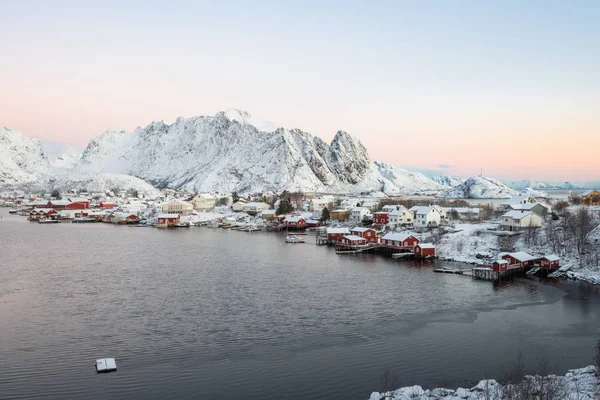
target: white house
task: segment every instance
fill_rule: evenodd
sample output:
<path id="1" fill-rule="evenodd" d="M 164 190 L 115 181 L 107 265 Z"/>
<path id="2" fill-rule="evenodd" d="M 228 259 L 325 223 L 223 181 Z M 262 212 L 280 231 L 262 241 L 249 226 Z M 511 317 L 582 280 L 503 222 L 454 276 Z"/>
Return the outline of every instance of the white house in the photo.
<path id="1" fill-rule="evenodd" d="M 514 231 L 531 228 L 538 227 L 542 226 L 542 217 L 532 211 L 526 210 L 513 210 L 504 214 L 500 223 L 500 228 L 505 230 Z"/>
<path id="2" fill-rule="evenodd" d="M 242 208 L 242 210 L 250 215 L 255 215 L 263 211 L 268 210 L 270 209 L 270 205 L 266 203 L 262 202 L 250 202 L 245 204 Z"/>
<path id="3" fill-rule="evenodd" d="M 391 227 L 396 227 L 394 226 L 413 224 L 414 216 L 413 212 L 407 209 L 403 206 L 394 206 L 395 208 L 389 212 L 389 216 L 388 225 Z"/>
<path id="4" fill-rule="evenodd" d="M 506 200 L 500 204 L 501 207 L 508 210 L 511 209 L 520 209 L 520 205 L 533 203 L 537 203 L 537 200 L 533 196 L 529 195 L 517 195 L 519 196 L 514 196 Z"/>
<path id="5" fill-rule="evenodd" d="M 414 218 L 413 225 L 416 227 L 422 227 L 439 226 L 442 220 L 445 216 L 445 212 L 437 205 L 431 206 L 415 206 L 410 209 L 414 214 Z"/>
<path id="6" fill-rule="evenodd" d="M 205 193 L 202 193 L 195 195 L 191 202 L 193 205 L 193 209 L 198 211 L 205 212 L 211 211 L 215 206 L 216 202 L 216 198 L 210 194 Z"/>
<path id="7" fill-rule="evenodd" d="M 366 218 L 371 218 L 372 216 L 371 212 L 368 208 L 362 207 L 355 207 L 351 210 L 350 215 L 350 219 L 355 222 L 361 222 Z"/>
<path id="8" fill-rule="evenodd" d="M 247 202 L 243 200 L 239 200 L 232 204 L 232 210 L 235 212 L 239 212 L 243 211 L 244 207 Z"/>
<path id="9" fill-rule="evenodd" d="M 176 214 L 185 216 L 190 214 L 193 210 L 193 204 L 186 201 L 180 200 L 172 200 L 162 205 L 162 212 L 166 214 Z"/>
<path id="10" fill-rule="evenodd" d="M 327 207 L 334 202 L 331 197 L 332 196 L 326 196 L 328 197 L 323 197 L 311 199 L 308 203 L 308 210 L 311 211 L 320 211 L 324 208 Z"/>

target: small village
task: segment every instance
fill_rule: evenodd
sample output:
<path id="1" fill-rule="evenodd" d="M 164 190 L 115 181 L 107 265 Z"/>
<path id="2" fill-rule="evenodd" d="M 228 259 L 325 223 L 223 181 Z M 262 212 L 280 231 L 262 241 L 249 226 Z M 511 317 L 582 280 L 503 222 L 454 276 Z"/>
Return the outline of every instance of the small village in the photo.
<path id="1" fill-rule="evenodd" d="M 379 198 L 360 196 L 316 195 L 297 193 L 220 194 L 192 193 L 164 190 L 160 198 L 138 198 L 134 191 L 114 190 L 103 193 L 89 193 L 82 191 L 61 195 L 56 191 L 40 196 L 14 194 L 0 198 L 0 205 L 10 208 L 10 213 L 26 217 L 31 223 L 46 224 L 71 223 L 99 223 L 168 229 L 202 227 L 251 232 L 259 231 L 286 232 L 286 243 L 306 243 L 308 232 L 315 231 L 314 242 L 318 245 L 331 245 L 339 255 L 373 252 L 387 254 L 394 258 L 436 258 L 475 265 L 469 270 L 462 268 L 440 268 L 436 272 L 468 274 L 480 279 L 495 280 L 524 274 L 581 279 L 591 283 L 600 283 L 594 274 L 577 275 L 576 264 L 584 264 L 593 271 L 598 268 L 598 223 L 600 215 L 600 193 L 593 189 L 565 200 L 537 199 L 527 194 L 509 198 L 496 205 L 484 203 L 474 206 L 463 200 L 413 199 L 387 197 Z"/>

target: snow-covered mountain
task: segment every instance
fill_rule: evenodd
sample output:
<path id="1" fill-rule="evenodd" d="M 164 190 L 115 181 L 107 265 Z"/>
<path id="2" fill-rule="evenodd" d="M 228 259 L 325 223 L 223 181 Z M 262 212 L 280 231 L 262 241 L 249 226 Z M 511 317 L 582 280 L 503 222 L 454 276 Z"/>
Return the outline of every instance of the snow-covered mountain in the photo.
<path id="1" fill-rule="evenodd" d="M 371 162 L 366 149 L 358 139 L 344 131 L 338 131 L 330 144 L 301 130 L 278 128 L 271 130 L 275 125 L 262 123 L 251 117 L 248 113 L 236 110 L 229 110 L 215 115 L 187 118 L 178 118 L 174 124 L 168 125 L 163 122 L 154 122 L 129 134 L 118 128 L 111 129 L 92 139 L 75 167 L 75 171 L 121 173 L 136 176 L 160 187 L 207 191 L 239 191 L 286 190 L 345 192 L 375 191 L 402 192 L 424 189 L 440 189 L 439 185 L 418 173 L 413 173 L 382 164 Z"/>
<path id="2" fill-rule="evenodd" d="M 393 193 L 398 191 L 405 192 L 440 191 L 445 186 L 419 172 L 411 171 L 380 162 L 373 162 L 379 173 L 383 178 L 385 183 L 384 192 L 389 193 Z"/>
<path id="3" fill-rule="evenodd" d="M 439 197 L 448 198 L 471 198 L 480 199 L 509 198 L 513 196 L 519 195 L 519 192 L 510 188 L 498 180 L 491 178 L 478 176 L 469 178 L 464 182 L 449 190 L 440 194 Z"/>
<path id="4" fill-rule="evenodd" d="M 454 187 L 459 185 L 465 181 L 466 179 L 464 178 L 439 174 L 431 178 L 432 180 L 442 186 L 449 187 Z"/>
<path id="5" fill-rule="evenodd" d="M 148 183 L 140 179 L 128 175 L 98 173 L 90 174 L 69 169 L 69 163 L 73 165 L 79 157 L 77 151 L 71 150 L 71 160 L 67 160 L 65 156 L 58 156 L 54 161 L 53 165 L 44 151 L 42 143 L 38 140 L 29 138 L 17 131 L 7 128 L 0 128 L 0 188 L 19 188 L 31 191 L 44 190 L 55 188 L 62 190 L 81 188 L 86 188 L 91 191 L 101 191 L 117 187 L 124 189 L 134 189 L 143 194 L 155 195 L 159 192 Z"/>
<path id="6" fill-rule="evenodd" d="M 557 182 L 535 181 L 530 180 L 526 179 L 527 180 L 515 181 L 508 181 L 504 183 L 510 187 L 517 190 L 523 190 L 527 188 L 531 188 L 537 190 L 570 190 L 585 187 L 589 183 L 575 184 L 568 182 Z"/>
<path id="7" fill-rule="evenodd" d="M 35 182 L 48 173 L 50 169 L 49 164 L 41 144 L 39 141 L 27 137 L 15 130 L 4 127 L 0 129 L 0 185 L 10 185 Z"/>

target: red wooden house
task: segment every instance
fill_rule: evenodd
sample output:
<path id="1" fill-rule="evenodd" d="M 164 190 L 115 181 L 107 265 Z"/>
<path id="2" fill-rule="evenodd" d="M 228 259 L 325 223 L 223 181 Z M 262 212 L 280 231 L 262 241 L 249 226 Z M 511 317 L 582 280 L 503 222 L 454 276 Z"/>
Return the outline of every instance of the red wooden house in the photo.
<path id="1" fill-rule="evenodd" d="M 170 226 L 168 225 L 178 224 L 180 221 L 180 215 L 178 214 L 159 214 L 158 217 L 156 225 L 159 226 Z"/>
<path id="2" fill-rule="evenodd" d="M 417 238 L 412 235 L 403 233 L 388 233 L 381 239 L 380 243 L 384 245 L 389 248 L 395 249 L 406 250 L 413 250 L 416 245 L 421 241 Z"/>
<path id="3" fill-rule="evenodd" d="M 318 220 L 309 219 L 307 220 L 306 221 L 306 226 L 309 227 L 320 227 L 322 223 L 320 222 L 322 221 Z"/>
<path id="4" fill-rule="evenodd" d="M 419 243 L 414 246 L 414 252 L 415 256 L 422 257 L 434 257 L 435 255 L 435 248 L 433 244 L 427 243 Z"/>
<path id="5" fill-rule="evenodd" d="M 497 272 L 502 271 L 506 271 L 508 268 L 508 262 L 507 260 L 499 259 L 501 260 L 496 260 L 492 263 L 492 267 L 493 271 Z"/>
<path id="6" fill-rule="evenodd" d="M 113 209 L 115 205 L 114 203 L 110 202 L 100 202 L 99 205 L 100 208 L 107 209 Z"/>
<path id="7" fill-rule="evenodd" d="M 329 242 L 337 241 L 337 239 L 345 235 L 349 235 L 350 233 L 349 229 L 347 228 L 327 228 L 327 238 Z"/>
<path id="8" fill-rule="evenodd" d="M 362 246 L 367 244 L 367 240 L 362 237 L 354 235 L 344 235 L 346 236 L 342 236 L 337 239 L 337 244 L 340 245 L 344 246 L 353 247 Z"/>
<path id="9" fill-rule="evenodd" d="M 378 239 L 377 234 L 375 230 L 371 228 L 356 227 L 351 230 L 351 234 L 357 236 L 361 237 L 367 240 L 367 242 L 372 243 L 377 243 Z"/>
<path id="10" fill-rule="evenodd" d="M 387 212 L 377 212 L 373 213 L 373 224 L 376 225 L 387 225 L 389 221 L 389 213 Z"/>
<path id="11" fill-rule="evenodd" d="M 535 264 L 535 266 L 536 266 L 543 269 L 558 269 L 560 260 L 558 256 L 552 255 L 548 255 L 550 256 L 545 256 L 539 257 Z"/>
<path id="12" fill-rule="evenodd" d="M 295 216 L 287 216 L 284 221 L 284 225 L 288 227 L 301 228 L 306 227 L 307 225 L 306 221 L 303 217 Z"/>
<path id="13" fill-rule="evenodd" d="M 53 209 L 49 209 L 47 208 L 43 209 L 39 208 L 36 208 L 31 211 L 30 211 L 28 219 L 30 221 L 36 221 L 40 219 L 49 218 L 53 215 L 57 214 L 57 211 Z"/>

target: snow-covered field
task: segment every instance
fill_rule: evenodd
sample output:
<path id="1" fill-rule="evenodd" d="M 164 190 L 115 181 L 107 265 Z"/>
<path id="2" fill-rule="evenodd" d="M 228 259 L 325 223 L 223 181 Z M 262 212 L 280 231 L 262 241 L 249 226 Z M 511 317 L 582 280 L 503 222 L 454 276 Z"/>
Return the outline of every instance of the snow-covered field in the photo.
<path id="1" fill-rule="evenodd" d="M 548 375 L 544 377 L 538 376 L 526 376 L 520 384 L 516 385 L 508 384 L 503 386 L 493 379 L 482 380 L 475 386 L 471 388 L 462 388 L 454 389 L 438 388 L 430 390 L 425 390 L 420 386 L 403 387 L 386 393 L 373 392 L 368 400 L 431 400 L 435 399 L 444 400 L 480 400 L 525 399 L 586 400 L 599 399 L 600 389 L 598 380 L 595 375 L 596 371 L 594 365 L 583 368 L 570 370 L 564 376 Z"/>

